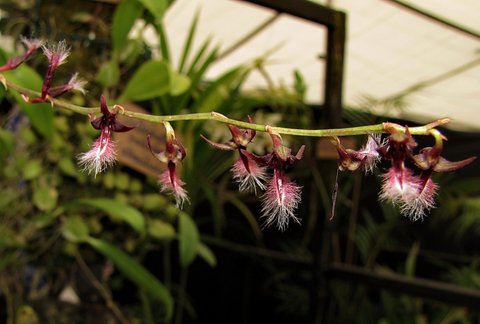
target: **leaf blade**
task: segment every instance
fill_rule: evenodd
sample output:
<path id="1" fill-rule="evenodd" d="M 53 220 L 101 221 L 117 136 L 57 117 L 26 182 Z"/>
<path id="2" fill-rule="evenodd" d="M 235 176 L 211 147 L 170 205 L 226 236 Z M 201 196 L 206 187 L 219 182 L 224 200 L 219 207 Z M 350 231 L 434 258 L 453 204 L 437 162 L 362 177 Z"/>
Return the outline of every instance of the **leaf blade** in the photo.
<path id="1" fill-rule="evenodd" d="M 167 63 L 163 61 L 150 60 L 143 64 L 132 77 L 127 84 L 122 94 L 118 100 L 121 101 L 129 100 L 138 101 L 146 100 L 161 96 L 169 92 L 170 88 L 169 71 L 169 67 Z"/>
<path id="2" fill-rule="evenodd" d="M 81 199 L 74 201 L 72 207 L 79 206 L 89 206 L 100 210 L 108 214 L 111 218 L 116 219 L 120 219 L 126 222 L 140 234 L 145 234 L 145 222 L 143 214 L 135 208 L 128 204 L 111 199 L 103 198 L 91 198 L 89 199 Z"/>
<path id="3" fill-rule="evenodd" d="M 33 104 L 25 102 L 19 93 L 15 91 L 11 91 L 12 94 L 22 110 L 27 116 L 35 129 L 47 139 L 51 139 L 53 136 L 55 131 L 54 122 L 54 114 L 53 109 L 50 104 L 45 103 Z M 21 65 L 15 70 L 4 72 L 8 77 L 8 79 L 28 89 L 40 89 L 42 85 L 42 79 L 36 71 L 25 65 Z"/>
<path id="4" fill-rule="evenodd" d="M 198 230 L 194 221 L 190 217 L 190 216 L 184 213 L 179 213 L 179 247 L 180 261 L 181 265 L 185 267 L 192 263 L 196 256 L 198 252 L 198 247 L 200 243 L 200 238 Z"/>
<path id="5" fill-rule="evenodd" d="M 115 11 L 113 16 L 112 27 L 112 37 L 113 49 L 114 55 L 119 56 L 120 52 L 123 48 L 125 46 L 129 31 L 130 31 L 135 21 L 141 16 L 143 9 L 142 5 L 138 1 L 134 0 L 125 0 L 120 2 Z"/>
<path id="6" fill-rule="evenodd" d="M 122 251 L 106 241 L 92 237 L 88 237 L 86 241 L 90 246 L 110 259 L 122 273 L 140 287 L 144 289 L 153 297 L 163 303 L 165 307 L 165 315 L 166 319 L 170 319 L 173 312 L 173 299 L 169 291 L 163 283 L 162 283 L 140 264 L 135 260 Z"/>

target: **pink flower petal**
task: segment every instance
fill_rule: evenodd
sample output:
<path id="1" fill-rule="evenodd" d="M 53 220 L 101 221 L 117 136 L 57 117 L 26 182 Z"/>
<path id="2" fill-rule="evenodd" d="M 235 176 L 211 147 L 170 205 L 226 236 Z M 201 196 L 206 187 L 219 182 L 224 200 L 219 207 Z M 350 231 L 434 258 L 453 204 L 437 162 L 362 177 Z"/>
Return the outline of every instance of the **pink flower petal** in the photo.
<path id="1" fill-rule="evenodd" d="M 262 218 L 265 218 L 264 228 L 274 223 L 275 223 L 279 230 L 284 231 L 289 223 L 290 219 L 300 224 L 300 220 L 294 214 L 295 209 L 298 207 L 301 199 L 301 188 L 283 175 L 278 175 L 278 172 L 274 171 L 274 176 L 268 184 L 265 194 L 263 195 L 262 208 Z"/>
<path id="2" fill-rule="evenodd" d="M 387 173 L 383 175 L 383 183 L 380 195 L 380 200 L 388 200 L 395 204 L 398 203 L 402 204 L 405 203 L 409 203 L 417 197 L 421 189 L 421 181 L 417 176 L 416 178 L 408 168 L 397 168 L 391 167 Z"/>
<path id="3" fill-rule="evenodd" d="M 425 185 L 419 194 L 414 199 L 404 203 L 401 206 L 401 212 L 404 216 L 409 218 L 413 221 L 422 220 L 425 216 L 427 212 L 431 209 L 435 207 L 434 197 L 437 191 L 438 187 L 430 178 L 426 181 Z"/>
<path id="4" fill-rule="evenodd" d="M 113 142 L 110 137 L 110 131 L 107 129 L 103 130 L 101 135 L 92 145 L 91 149 L 87 152 L 80 154 L 78 158 L 80 167 L 81 165 L 85 171 L 89 174 L 93 173 L 95 176 L 114 164 L 116 160 L 115 146 Z"/>
<path id="5" fill-rule="evenodd" d="M 171 177 L 171 173 L 169 169 L 166 169 L 159 177 L 158 182 L 160 186 L 160 190 L 161 192 L 173 194 L 175 198 L 177 208 L 182 208 L 184 203 L 189 201 L 188 195 L 187 191 L 183 188 L 184 182 L 178 177 L 176 173 L 173 173 L 173 178 Z"/>
<path id="6" fill-rule="evenodd" d="M 238 183 L 240 191 L 253 191 L 257 194 L 257 187 L 261 190 L 265 190 L 265 186 L 264 182 L 267 180 L 266 167 L 261 167 L 256 163 L 248 158 L 249 171 L 246 167 L 242 159 L 238 159 L 234 164 L 231 170 L 233 174 L 233 179 Z"/>

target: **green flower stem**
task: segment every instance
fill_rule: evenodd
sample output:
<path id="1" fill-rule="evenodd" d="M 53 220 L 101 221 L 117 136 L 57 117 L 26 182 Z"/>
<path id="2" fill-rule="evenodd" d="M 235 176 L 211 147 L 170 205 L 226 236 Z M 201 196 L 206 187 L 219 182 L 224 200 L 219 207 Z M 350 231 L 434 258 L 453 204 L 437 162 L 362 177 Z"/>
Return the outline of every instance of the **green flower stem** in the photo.
<path id="1" fill-rule="evenodd" d="M 405 132 L 406 128 L 397 124 L 391 123 L 385 123 L 356 127 L 329 129 L 302 129 L 278 127 L 241 121 L 229 118 L 219 113 L 214 112 L 171 115 L 165 115 L 161 116 L 129 111 L 118 104 L 113 107 L 118 109 L 118 113 L 131 118 L 158 123 L 180 121 L 207 120 L 211 120 L 226 124 L 234 125 L 241 128 L 264 132 L 272 132 L 285 135 L 289 135 L 311 137 L 329 137 L 336 136 L 340 137 L 345 136 L 362 135 L 372 133 L 388 133 L 394 130 L 402 132 Z M 53 106 L 69 110 L 73 112 L 85 115 L 96 114 L 100 113 L 99 107 L 81 107 L 59 99 L 51 99 L 50 101 Z M 444 118 L 422 126 L 408 128 L 412 135 L 429 135 L 431 130 L 436 127 L 443 125 L 449 122 L 450 118 Z M 13 89 L 23 94 L 33 97 L 39 97 L 40 93 L 23 87 L 3 78 L 2 83 L 9 89 Z"/>

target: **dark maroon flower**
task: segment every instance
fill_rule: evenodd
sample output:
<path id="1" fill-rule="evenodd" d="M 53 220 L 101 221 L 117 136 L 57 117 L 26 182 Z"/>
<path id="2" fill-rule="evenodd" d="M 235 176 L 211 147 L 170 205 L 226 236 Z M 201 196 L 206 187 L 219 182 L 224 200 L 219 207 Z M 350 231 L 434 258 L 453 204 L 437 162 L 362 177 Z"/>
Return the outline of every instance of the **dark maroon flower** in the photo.
<path id="1" fill-rule="evenodd" d="M 332 143 L 336 146 L 339 157 L 339 168 L 342 172 L 346 170 L 353 171 L 362 168 L 367 174 L 372 173 L 376 165 L 380 160 L 380 155 L 378 151 L 381 145 L 381 134 L 369 134 L 366 144 L 358 150 L 346 149 L 341 143 L 338 137 L 333 137 Z"/>
<path id="2" fill-rule="evenodd" d="M 217 149 L 233 151 L 237 150 L 239 154 L 239 159 L 234 164 L 231 170 L 233 174 L 233 179 L 238 183 L 240 191 L 252 191 L 257 192 L 257 188 L 263 190 L 266 188 L 264 183 L 267 178 L 266 171 L 266 167 L 258 164 L 255 160 L 255 156 L 246 150 L 246 146 L 251 143 L 256 134 L 255 130 L 247 129 L 240 129 L 237 127 L 232 125 L 228 125 L 230 131 L 232 135 L 231 139 L 225 143 L 216 143 L 201 135 L 201 137 L 211 145 Z M 249 116 L 249 123 L 253 122 Z"/>
<path id="3" fill-rule="evenodd" d="M 415 221 L 424 218 L 426 214 L 430 209 L 435 207 L 435 197 L 438 187 L 431 178 L 433 172 L 444 172 L 453 171 L 465 166 L 472 162 L 477 157 L 473 157 L 457 162 L 451 162 L 440 156 L 443 150 L 443 141 L 445 138 L 438 130 L 432 129 L 428 132 L 435 138 L 435 143 L 433 147 L 427 147 L 422 149 L 419 154 L 414 155 L 413 152 L 417 145 L 407 127 L 404 133 L 391 127 L 387 144 L 378 150 L 383 157 L 391 162 L 391 167 L 383 177 L 383 181 L 382 190 L 380 196 L 380 200 L 388 200 L 400 206 L 401 214 Z M 405 166 L 405 160 L 411 160 L 421 171 L 419 175 L 414 175 L 412 171 Z"/>
<path id="4" fill-rule="evenodd" d="M 273 149 L 271 153 L 261 157 L 255 157 L 259 164 L 267 166 L 273 170 L 273 176 L 268 183 L 266 191 L 262 197 L 262 218 L 265 218 L 264 226 L 268 226 L 275 223 L 280 230 L 285 230 L 291 220 L 300 224 L 300 220 L 295 216 L 294 212 L 301 200 L 301 187 L 291 180 L 285 174 L 286 170 L 294 163 L 302 158 L 305 147 L 303 144 L 295 156 L 291 153 L 291 149 L 282 145 L 282 140 L 279 134 L 269 131 L 273 144 Z"/>
<path id="5" fill-rule="evenodd" d="M 22 55 L 10 58 L 7 61 L 3 66 L 0 66 L 0 72 L 11 70 L 16 68 L 23 63 L 41 46 L 42 46 L 42 41 L 38 39 L 28 39 L 22 36 L 21 41 L 25 46 L 26 48 L 26 52 Z"/>
<path id="6" fill-rule="evenodd" d="M 40 103 L 49 101 L 69 91 L 74 90 L 85 93 L 84 86 L 87 82 L 79 79 L 76 72 L 67 83 L 59 86 L 52 87 L 53 78 L 57 68 L 61 65 L 66 62 L 67 57 L 69 56 L 70 50 L 67 46 L 65 41 L 62 41 L 56 44 L 50 44 L 42 46 L 43 51 L 48 60 L 48 68 L 43 81 L 40 97 L 31 99 L 27 95 L 22 94 L 23 99 L 27 102 L 34 103 Z"/>
<path id="7" fill-rule="evenodd" d="M 80 154 L 78 158 L 80 164 L 84 170 L 95 175 L 104 171 L 108 167 L 114 164 L 116 160 L 115 146 L 111 136 L 112 132 L 126 132 L 132 130 L 134 127 L 128 127 L 117 120 L 118 107 L 109 111 L 105 98 L 102 94 L 100 101 L 100 108 L 102 113 L 102 117 L 95 118 L 90 114 L 90 120 L 93 127 L 101 131 L 100 137 L 92 144 L 91 149 L 87 152 Z"/>
<path id="8" fill-rule="evenodd" d="M 160 161 L 167 164 L 167 169 L 159 176 L 159 183 L 161 192 L 165 192 L 173 194 L 175 198 L 177 207 L 182 208 L 184 203 L 189 201 L 187 191 L 183 188 L 184 183 L 177 174 L 176 169 L 177 164 L 181 163 L 186 155 L 185 147 L 176 139 L 174 131 L 170 124 L 168 122 L 164 122 L 166 130 L 166 150 L 159 153 L 155 153 L 152 148 L 150 135 L 147 136 L 147 144 L 152 154 Z"/>

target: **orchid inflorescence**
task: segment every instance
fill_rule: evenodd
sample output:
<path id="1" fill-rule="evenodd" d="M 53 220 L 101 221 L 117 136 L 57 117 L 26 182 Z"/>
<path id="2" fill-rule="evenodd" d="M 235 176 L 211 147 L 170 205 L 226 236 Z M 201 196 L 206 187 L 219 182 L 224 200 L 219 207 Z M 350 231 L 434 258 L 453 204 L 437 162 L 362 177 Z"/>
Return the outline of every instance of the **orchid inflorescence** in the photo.
<path id="1" fill-rule="evenodd" d="M 382 182 L 379 199 L 399 206 L 402 214 L 414 221 L 423 219 L 428 211 L 435 206 L 435 196 L 439 186 L 432 179 L 433 172 L 447 172 L 456 170 L 470 164 L 475 157 L 456 162 L 450 162 L 441 156 L 445 138 L 436 127 L 447 123 L 450 119 L 441 119 L 424 126 L 411 128 L 388 122 L 376 125 L 328 130 L 306 130 L 276 127 L 254 124 L 251 118 L 246 122 L 237 121 L 214 112 L 171 116 L 155 116 L 127 111 L 122 106 L 114 105 L 112 109 L 108 108 L 106 98 L 102 95 L 100 99 L 100 110 L 101 116 L 97 117 L 91 109 L 80 107 L 57 100 L 56 98 L 73 90 L 85 93 L 84 87 L 86 83 L 75 73 L 67 83 L 57 86 L 51 86 L 56 69 L 66 61 L 69 51 L 64 41 L 56 44 L 44 44 L 41 40 L 21 38 L 26 48 L 25 54 L 9 59 L 6 64 L 0 67 L 0 72 L 14 69 L 27 60 L 39 48 L 43 48 L 43 54 L 48 58 L 48 68 L 44 78 L 40 94 L 10 82 L 0 74 L 0 82 L 19 91 L 26 102 L 33 103 L 49 102 L 53 105 L 88 115 L 92 126 L 100 131 L 100 135 L 93 143 L 90 150 L 78 156 L 79 165 L 88 173 L 95 176 L 114 164 L 116 160 L 115 145 L 111 137 L 113 132 L 127 132 L 134 128 L 121 123 L 117 118 L 119 114 L 155 122 L 162 122 L 166 131 L 165 150 L 158 153 L 154 152 L 150 135 L 147 136 L 146 144 L 155 158 L 168 166 L 158 179 L 161 192 L 171 193 L 174 197 L 178 208 L 182 208 L 189 199 L 182 180 L 178 174 L 178 165 L 185 159 L 187 151 L 175 135 L 174 129 L 168 121 L 183 120 L 213 120 L 226 124 L 232 136 L 226 143 L 216 143 L 201 135 L 204 140 L 214 148 L 238 152 L 238 158 L 231 168 L 233 179 L 238 185 L 239 190 L 261 194 L 264 226 L 276 225 L 278 229 L 285 230 L 290 221 L 301 223 L 295 212 L 301 200 L 301 187 L 286 175 L 287 170 L 303 156 L 305 147 L 303 144 L 294 155 L 291 149 L 283 145 L 281 134 L 305 136 L 330 137 L 339 155 L 338 170 L 343 171 L 354 171 L 362 168 L 366 174 L 373 173 L 381 160 L 387 161 L 390 165 L 380 177 Z M 258 130 L 269 133 L 272 143 L 272 149 L 270 153 L 260 156 L 247 150 L 247 146 L 251 144 Z M 348 149 L 343 146 L 338 136 L 367 134 L 367 143 L 358 150 Z M 418 145 L 412 135 L 431 135 L 435 142 L 432 146 L 416 151 Z M 26 93 L 38 95 L 32 100 Z M 387 137 L 382 139 L 382 133 L 388 133 Z"/>

